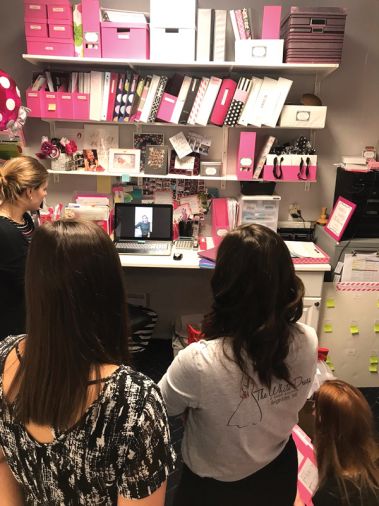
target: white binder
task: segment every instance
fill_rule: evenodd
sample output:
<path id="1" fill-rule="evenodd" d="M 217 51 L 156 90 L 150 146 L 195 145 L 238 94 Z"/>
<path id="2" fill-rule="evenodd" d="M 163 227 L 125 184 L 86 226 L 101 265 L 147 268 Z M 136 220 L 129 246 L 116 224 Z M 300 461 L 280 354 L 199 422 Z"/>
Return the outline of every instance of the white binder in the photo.
<path id="1" fill-rule="evenodd" d="M 214 35 L 213 54 L 213 61 L 225 61 L 225 46 L 226 32 L 226 28 L 227 10 L 220 10 L 216 9 L 215 12 Z"/>
<path id="2" fill-rule="evenodd" d="M 196 124 L 206 126 L 208 122 L 210 116 L 219 91 L 220 87 L 222 83 L 222 79 L 217 77 L 212 76 L 209 82 L 199 110 L 195 120 Z"/>
<path id="3" fill-rule="evenodd" d="M 196 46 L 196 61 L 210 61 L 211 59 L 210 48 L 211 50 L 211 37 L 212 15 L 212 9 L 198 9 L 197 35 Z"/>

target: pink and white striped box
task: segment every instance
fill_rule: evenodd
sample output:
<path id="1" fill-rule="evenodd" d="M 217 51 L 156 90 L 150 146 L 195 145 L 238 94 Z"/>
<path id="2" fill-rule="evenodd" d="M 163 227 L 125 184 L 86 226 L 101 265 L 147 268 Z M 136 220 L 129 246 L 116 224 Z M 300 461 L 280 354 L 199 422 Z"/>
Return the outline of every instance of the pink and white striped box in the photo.
<path id="1" fill-rule="evenodd" d="M 149 32 L 147 24 L 116 23 L 110 22 L 101 22 L 101 29 L 102 56 L 106 58 L 121 58 L 144 59 L 149 59 L 150 55 L 149 46 Z"/>
<path id="2" fill-rule="evenodd" d="M 69 41 L 64 39 L 58 39 L 33 37 L 31 38 L 27 37 L 26 41 L 27 43 L 27 50 L 28 54 L 35 55 L 40 55 L 69 56 L 75 56 L 74 47 L 73 41 Z"/>
<path id="3" fill-rule="evenodd" d="M 24 17 L 25 21 L 30 20 L 38 19 L 39 20 L 47 18 L 47 7 L 46 2 L 42 2 L 30 0 L 24 0 Z"/>
<path id="4" fill-rule="evenodd" d="M 72 22 L 68 21 L 59 21 L 55 22 L 48 22 L 49 35 L 51 38 L 62 39 L 73 39 L 73 26 Z"/>
<path id="5" fill-rule="evenodd" d="M 36 18 L 32 20 L 25 20 L 25 33 L 26 37 L 30 38 L 35 37 L 48 37 L 48 29 L 47 20 L 45 19 L 38 19 Z"/>

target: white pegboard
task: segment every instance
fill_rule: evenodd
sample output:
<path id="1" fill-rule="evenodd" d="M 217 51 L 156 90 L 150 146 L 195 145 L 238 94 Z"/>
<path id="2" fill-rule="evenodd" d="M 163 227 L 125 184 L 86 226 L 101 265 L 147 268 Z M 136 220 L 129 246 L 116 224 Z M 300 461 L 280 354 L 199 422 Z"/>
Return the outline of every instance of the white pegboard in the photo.
<path id="1" fill-rule="evenodd" d="M 335 369 L 334 374 L 339 378 L 349 382 L 358 387 L 379 387 L 379 372 L 369 372 L 370 365 L 379 370 L 379 365 L 375 363 L 375 357 L 379 358 L 379 332 L 374 332 L 379 329 L 379 291 L 339 291 L 333 283 L 324 283 L 322 302 L 319 325 L 319 340 L 320 346 L 325 346 L 330 349 L 329 358 Z"/>

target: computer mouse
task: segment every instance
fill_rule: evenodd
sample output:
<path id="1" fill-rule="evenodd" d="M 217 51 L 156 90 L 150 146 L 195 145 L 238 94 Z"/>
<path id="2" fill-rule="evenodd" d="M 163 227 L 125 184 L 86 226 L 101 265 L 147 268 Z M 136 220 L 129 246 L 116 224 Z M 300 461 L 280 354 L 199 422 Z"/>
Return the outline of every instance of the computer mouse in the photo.
<path id="1" fill-rule="evenodd" d="M 183 258 L 183 254 L 181 253 L 174 253 L 173 255 L 173 259 L 176 260 L 181 260 Z"/>

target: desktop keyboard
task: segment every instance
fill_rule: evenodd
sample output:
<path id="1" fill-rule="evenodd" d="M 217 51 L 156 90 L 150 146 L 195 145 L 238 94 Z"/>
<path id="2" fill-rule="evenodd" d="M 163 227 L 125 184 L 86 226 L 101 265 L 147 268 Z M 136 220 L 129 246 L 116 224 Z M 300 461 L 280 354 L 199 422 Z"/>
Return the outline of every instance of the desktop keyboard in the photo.
<path id="1" fill-rule="evenodd" d="M 123 243 L 116 243 L 116 248 L 118 252 L 126 254 L 157 255 L 169 255 L 171 252 L 171 244 L 166 242 L 146 242 L 130 241 Z"/>

